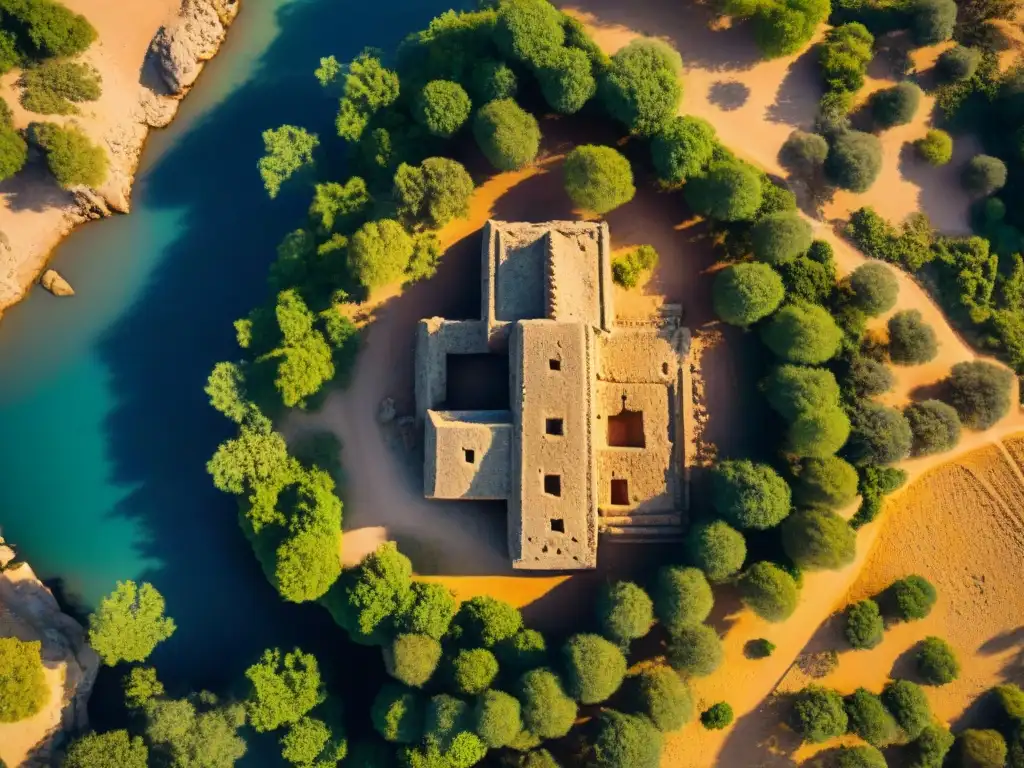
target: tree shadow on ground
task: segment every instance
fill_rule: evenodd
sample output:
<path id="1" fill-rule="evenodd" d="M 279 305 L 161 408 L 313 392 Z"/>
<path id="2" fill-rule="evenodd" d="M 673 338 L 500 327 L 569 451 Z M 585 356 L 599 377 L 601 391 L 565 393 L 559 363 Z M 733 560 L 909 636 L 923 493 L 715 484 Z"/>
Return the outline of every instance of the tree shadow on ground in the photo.
<path id="1" fill-rule="evenodd" d="M 797 57 L 789 67 L 776 95 L 775 102 L 768 107 L 767 116 L 771 122 L 786 124 L 802 130 L 812 131 L 819 101 L 824 91 L 820 84 L 817 46 L 812 46 Z M 817 84 L 818 88 L 808 88 L 809 83 Z"/>
<path id="2" fill-rule="evenodd" d="M 31 150 L 29 163 L 16 175 L 0 182 L 0 197 L 12 212 L 30 211 L 40 212 L 53 208 L 61 208 L 69 206 L 74 202 L 70 193 L 59 186 L 47 166 L 42 153 Z"/>
<path id="3" fill-rule="evenodd" d="M 742 107 L 747 101 L 750 95 L 750 90 L 748 86 L 738 81 L 716 81 L 709 89 L 709 101 L 724 111 L 733 111 Z"/>
<path id="4" fill-rule="evenodd" d="M 788 725 L 791 709 L 790 697 L 772 693 L 755 710 L 739 718 L 732 727 L 717 757 L 716 766 L 728 767 L 757 765 L 761 768 L 795 768 L 798 764 L 793 756 L 801 744 L 801 739 Z"/>

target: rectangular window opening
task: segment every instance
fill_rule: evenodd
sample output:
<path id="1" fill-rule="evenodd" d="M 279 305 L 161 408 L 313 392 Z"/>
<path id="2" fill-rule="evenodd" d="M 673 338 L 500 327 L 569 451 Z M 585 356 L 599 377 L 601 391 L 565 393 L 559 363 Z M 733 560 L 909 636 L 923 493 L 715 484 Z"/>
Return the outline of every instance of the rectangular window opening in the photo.
<path id="1" fill-rule="evenodd" d="M 607 432 L 608 446 L 613 447 L 644 448 L 645 442 L 643 412 L 623 409 L 619 414 L 609 415 L 607 422 Z"/>
<path id="2" fill-rule="evenodd" d="M 545 430 L 546 434 L 560 436 L 564 434 L 564 430 L 563 419 L 557 418 L 550 418 L 545 420 Z"/>
<path id="3" fill-rule="evenodd" d="M 614 478 L 611 481 L 611 505 L 629 505 L 628 479 Z"/>
<path id="4" fill-rule="evenodd" d="M 555 532 L 564 533 L 565 531 L 564 520 L 560 518 L 552 518 L 550 521 L 550 525 L 551 531 Z"/>
<path id="5" fill-rule="evenodd" d="M 464 449 L 464 454 L 466 463 L 473 464 L 475 463 L 475 451 L 472 449 Z"/>
<path id="6" fill-rule="evenodd" d="M 546 494 L 557 497 L 561 497 L 561 480 L 560 475 L 544 475 L 543 483 L 544 491 Z"/>
<path id="7" fill-rule="evenodd" d="M 557 371 L 561 371 L 561 363 L 559 359 L 549 359 L 549 366 L 550 370 Z"/>

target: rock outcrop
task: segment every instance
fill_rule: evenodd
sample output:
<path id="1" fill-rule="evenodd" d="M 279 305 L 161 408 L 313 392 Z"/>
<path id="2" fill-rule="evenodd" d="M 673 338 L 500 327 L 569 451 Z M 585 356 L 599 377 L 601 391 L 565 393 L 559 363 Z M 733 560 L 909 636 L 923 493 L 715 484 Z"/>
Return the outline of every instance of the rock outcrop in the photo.
<path id="1" fill-rule="evenodd" d="M 76 293 L 70 283 L 54 269 L 49 269 L 41 276 L 40 285 L 55 296 L 61 297 L 72 296 Z"/>
<path id="2" fill-rule="evenodd" d="M 99 667 L 99 658 L 86 642 L 86 634 L 82 626 L 62 611 L 52 593 L 25 563 L 14 564 L 14 552 L 0 539 L 0 636 L 16 636 L 23 640 L 40 641 L 46 679 L 51 691 L 50 700 L 41 712 L 17 723 L 0 724 L 0 760 L 11 768 L 43 768 L 56 764 L 56 752 L 67 739 L 68 734 L 81 730 L 87 725 L 87 704 Z"/>
<path id="3" fill-rule="evenodd" d="M 195 82 L 204 62 L 215 55 L 225 37 L 225 26 L 237 12 L 238 4 L 236 0 L 185 0 L 181 15 L 175 22 L 159 31 L 151 46 L 151 50 L 161 78 L 172 95 L 182 94 Z"/>

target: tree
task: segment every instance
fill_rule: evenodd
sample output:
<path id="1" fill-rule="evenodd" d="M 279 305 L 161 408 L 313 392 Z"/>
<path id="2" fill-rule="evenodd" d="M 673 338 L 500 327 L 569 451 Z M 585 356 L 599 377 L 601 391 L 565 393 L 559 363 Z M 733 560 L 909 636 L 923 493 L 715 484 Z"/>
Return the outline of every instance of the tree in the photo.
<path id="1" fill-rule="evenodd" d="M 961 45 L 957 45 L 940 54 L 936 66 L 942 78 L 948 82 L 960 81 L 971 78 L 976 71 L 981 61 L 981 53 L 978 49 Z"/>
<path id="2" fill-rule="evenodd" d="M 787 420 L 792 421 L 803 415 L 838 406 L 840 401 L 840 389 L 834 375 L 828 369 L 784 364 L 776 367 L 762 382 L 762 389 L 771 407 Z"/>
<path id="3" fill-rule="evenodd" d="M 867 191 L 877 178 L 881 169 L 882 159 L 881 145 L 879 139 L 873 135 L 856 131 L 847 131 L 837 135 L 834 139 L 824 166 L 826 175 L 839 187 L 858 193 Z"/>
<path id="4" fill-rule="evenodd" d="M 278 194 L 283 183 L 302 168 L 313 163 L 313 152 L 319 144 L 318 136 L 296 126 L 284 125 L 277 129 L 270 129 L 263 132 L 264 154 L 258 162 L 258 168 L 269 196 L 274 199 Z"/>
<path id="5" fill-rule="evenodd" d="M 937 593 L 933 585 L 925 578 L 916 574 L 912 574 L 890 585 L 889 590 L 896 616 L 904 621 L 911 621 L 925 618 L 929 614 L 937 599 Z"/>
<path id="6" fill-rule="evenodd" d="M 839 569 L 851 563 L 855 557 L 856 533 L 841 516 L 829 510 L 801 510 L 789 516 L 781 525 L 783 548 L 789 558 L 799 567 L 806 570 Z"/>
<path id="7" fill-rule="evenodd" d="M 249 692 L 246 702 L 249 723 L 257 732 L 265 732 L 296 722 L 324 700 L 326 696 L 316 657 L 296 649 L 284 655 L 278 648 L 265 651 L 258 662 L 247 669 L 245 675 L 249 682 Z"/>
<path id="8" fill-rule="evenodd" d="M 823 80 L 828 93 L 842 95 L 855 93 L 863 87 L 866 70 L 873 56 L 874 37 L 862 23 L 846 23 L 834 27 L 825 34 L 825 42 L 819 49 L 819 64 Z"/>
<path id="9" fill-rule="evenodd" d="M 768 465 L 754 463 L 747 460 L 722 461 L 713 469 L 711 483 L 712 503 L 718 514 L 739 529 L 751 528 L 761 530 L 776 526 L 789 514 L 791 499 L 790 488 L 783 478 Z"/>
<path id="10" fill-rule="evenodd" d="M 456 655 L 452 663 L 453 682 L 458 693 L 473 696 L 481 693 L 489 688 L 497 676 L 499 668 L 497 660 L 492 652 L 484 648 L 462 649 Z"/>
<path id="11" fill-rule="evenodd" d="M 927 636 L 918 646 L 916 656 L 917 669 L 924 682 L 931 685 L 944 685 L 954 681 L 959 677 L 960 665 L 953 648 L 944 639 L 934 636 Z"/>
<path id="12" fill-rule="evenodd" d="M 878 126 L 885 129 L 909 123 L 913 118 L 919 106 L 922 93 L 920 88 L 912 82 L 904 81 L 894 86 L 874 92 L 871 97 L 870 103 L 873 119 Z"/>
<path id="13" fill-rule="evenodd" d="M 1024 692 L 1018 684 L 1009 683 L 994 687 L 992 691 L 1007 722 L 1014 723 L 1024 721 Z"/>
<path id="14" fill-rule="evenodd" d="M 409 609 L 398 618 L 399 627 L 405 631 L 429 636 L 440 641 L 447 632 L 457 610 L 457 605 L 453 594 L 450 589 L 439 583 L 415 581 L 411 584 L 412 600 Z"/>
<path id="15" fill-rule="evenodd" d="M 815 412 L 806 412 L 797 417 L 789 427 L 785 444 L 785 450 L 797 457 L 825 458 L 837 452 L 847 441 L 851 427 L 849 419 L 843 409 L 837 406 L 830 406 Z"/>
<path id="16" fill-rule="evenodd" d="M 678 566 L 663 566 L 658 572 L 654 596 L 655 615 L 671 634 L 676 634 L 687 626 L 703 622 L 711 612 L 714 600 L 713 593 L 704 574 L 696 568 L 686 568 Z"/>
<path id="17" fill-rule="evenodd" d="M 734 716 L 732 707 L 726 702 L 722 701 L 714 704 L 702 713 L 700 717 L 701 723 L 706 730 L 720 730 L 726 728 L 733 722 Z"/>
<path id="18" fill-rule="evenodd" d="M 618 284 L 626 288 L 634 288 L 639 284 L 641 276 L 646 272 L 654 269 L 658 261 L 658 253 L 651 245 L 641 245 L 621 256 L 615 257 L 612 261 L 612 272 L 613 280 Z"/>
<path id="19" fill-rule="evenodd" d="M 828 144 L 825 138 L 817 134 L 794 130 L 783 144 L 779 154 L 780 162 L 783 166 L 796 173 L 812 174 L 822 167 L 828 154 Z"/>
<path id="20" fill-rule="evenodd" d="M 876 261 L 871 261 L 860 266 L 851 273 L 848 282 L 851 293 L 851 303 L 867 315 L 876 316 L 883 314 L 895 306 L 899 290 L 899 284 L 890 267 Z"/>
<path id="21" fill-rule="evenodd" d="M 545 638 L 540 632 L 530 629 L 521 629 L 511 637 L 501 641 L 494 646 L 496 656 L 503 667 L 518 671 L 523 671 L 543 666 L 547 663 L 548 657 Z"/>
<path id="22" fill-rule="evenodd" d="M 383 67 L 379 59 L 368 52 L 364 52 L 350 63 L 345 79 L 343 93 L 336 122 L 338 135 L 348 142 L 355 142 L 359 140 L 375 112 L 395 102 L 399 96 L 400 84 L 398 74 Z"/>
<path id="23" fill-rule="evenodd" d="M 599 594 L 597 602 L 597 615 L 603 634 L 618 645 L 626 647 L 633 640 L 643 637 L 647 634 L 654 620 L 653 605 L 652 600 L 643 589 L 634 583 L 626 581 L 617 581 L 605 586 Z"/>
<path id="24" fill-rule="evenodd" d="M 854 465 L 863 466 L 877 464 L 890 464 L 903 459 L 909 455 L 913 439 L 909 423 L 899 410 L 870 401 L 861 402 L 854 412 L 851 420 L 852 428 L 846 451 L 847 457 Z"/>
<path id="25" fill-rule="evenodd" d="M 856 649 L 870 649 L 879 645 L 884 638 L 885 627 L 878 604 L 874 600 L 865 599 L 851 605 L 846 611 L 846 624 L 844 632 L 847 639 L 851 646 Z"/>
<path id="26" fill-rule="evenodd" d="M 965 167 L 961 177 L 962 186 L 970 193 L 979 197 L 988 196 L 1000 189 L 1005 185 L 1007 177 L 1006 165 L 998 158 L 986 155 L 980 154 L 973 157 Z"/>
<path id="27" fill-rule="evenodd" d="M 524 755 L 519 763 L 518 768 L 560 768 L 560 766 L 550 752 L 544 749 L 539 749 Z"/>
<path id="28" fill-rule="evenodd" d="M 800 471 L 793 486 L 793 494 L 796 504 L 814 508 L 837 509 L 845 506 L 853 501 L 857 494 L 858 476 L 854 467 L 844 460 L 836 456 L 831 456 L 820 459 L 808 458 L 802 461 Z"/>
<path id="29" fill-rule="evenodd" d="M 448 158 L 434 157 L 425 159 L 418 167 L 402 163 L 395 174 L 393 193 L 400 216 L 414 223 L 424 223 L 438 230 L 454 218 L 465 218 L 469 212 L 469 202 L 474 189 L 472 178 L 461 164 Z"/>
<path id="30" fill-rule="evenodd" d="M 930 129 L 925 136 L 914 143 L 919 154 L 925 161 L 934 166 L 940 166 L 948 164 L 952 157 L 953 143 L 951 136 L 947 132 L 936 129 Z"/>
<path id="31" fill-rule="evenodd" d="M 830 9 L 829 3 L 821 0 L 779 0 L 775 2 L 757 5 L 753 14 L 753 20 L 755 39 L 764 56 L 768 58 L 774 58 L 791 54 L 799 50 L 810 40 L 818 26 L 828 17 Z"/>
<path id="32" fill-rule="evenodd" d="M 236 363 L 224 362 L 218 362 L 214 367 L 208 379 L 208 383 L 204 390 L 210 398 L 210 402 L 213 407 L 235 423 L 241 424 L 251 405 L 246 401 L 245 376 L 240 365 Z"/>
<path id="33" fill-rule="evenodd" d="M 365 180 L 357 176 L 352 176 L 343 184 L 332 182 L 316 184 L 314 188 L 314 197 L 309 210 L 310 217 L 321 235 L 326 236 L 334 232 L 348 230 L 349 226 L 357 222 L 361 223 L 361 218 L 369 208 L 373 201 L 369 193 Z"/>
<path id="34" fill-rule="evenodd" d="M 11 723 L 23 720 L 40 712 L 50 699 L 50 690 L 44 675 L 41 653 L 41 643 L 37 641 L 22 641 L 15 637 L 0 637 L 0 723 Z"/>
<path id="35" fill-rule="evenodd" d="M 661 759 L 662 743 L 661 735 L 647 718 L 620 713 L 614 710 L 606 709 L 598 716 L 596 725 L 597 733 L 586 762 L 588 768 L 658 768 Z"/>
<path id="36" fill-rule="evenodd" d="M 26 2 L 20 3 L 8 2 L 4 6 L 5 13 L 22 36 L 20 44 L 25 50 L 25 55 L 33 58 L 70 57 L 83 52 L 96 40 L 97 32 L 85 17 L 56 2 Z"/>
<path id="37" fill-rule="evenodd" d="M 398 222 L 390 219 L 367 222 L 353 235 L 349 248 L 349 265 L 358 281 L 368 289 L 383 287 L 399 279 L 408 265 L 413 253 L 413 239 Z"/>
<path id="38" fill-rule="evenodd" d="M 540 142 L 540 130 L 536 120 L 532 115 L 522 109 L 511 98 L 489 102 L 477 111 L 472 126 L 474 137 L 482 152 L 494 168 L 500 171 L 509 171 L 521 169 L 533 161 L 538 154 Z"/>
<path id="39" fill-rule="evenodd" d="M 417 122 L 425 127 L 431 134 L 444 138 L 448 138 L 454 135 L 468 119 L 471 109 L 471 101 L 464 88 L 456 82 L 445 80 L 434 80 L 427 83 L 420 92 L 414 106 L 413 114 Z"/>
<path id="40" fill-rule="evenodd" d="M 780 309 L 761 330 L 762 339 L 772 352 L 784 360 L 807 365 L 816 365 L 831 359 L 838 352 L 843 333 L 827 310 L 820 306 L 808 304 L 791 304 Z"/>
<path id="41" fill-rule="evenodd" d="M 384 649 L 384 659 L 388 674 L 404 684 L 416 688 L 421 687 L 431 679 L 439 663 L 442 651 L 440 643 L 435 638 L 418 634 L 400 634 L 395 637 L 390 646 Z"/>
<path id="42" fill-rule="evenodd" d="M 151 667 L 133 667 L 125 678 L 123 682 L 125 702 L 128 709 L 144 710 L 147 704 L 153 700 L 163 696 L 165 692 L 164 686 L 159 680 L 155 669 Z"/>
<path id="43" fill-rule="evenodd" d="M 845 706 L 849 721 L 849 730 L 863 739 L 874 747 L 886 746 L 896 739 L 898 732 L 896 721 L 883 704 L 880 697 L 864 688 L 858 688 L 846 699 Z"/>
<path id="44" fill-rule="evenodd" d="M 931 45 L 948 40 L 953 36 L 957 15 L 957 6 L 954 0 L 917 0 L 910 6 L 911 20 L 911 28 L 916 42 L 923 46 Z"/>
<path id="45" fill-rule="evenodd" d="M 175 629 L 175 622 L 170 618 L 164 616 L 165 602 L 161 594 L 149 583 L 138 585 L 133 581 L 117 582 L 115 590 L 102 600 L 97 611 L 89 617 L 89 642 L 105 664 L 113 666 L 123 661 L 134 662 L 144 661 L 153 651 L 157 644 L 169 638 Z"/>
<path id="46" fill-rule="evenodd" d="M 717 273 L 712 286 L 712 299 L 715 312 L 725 323 L 746 327 L 769 315 L 777 309 L 786 294 L 783 283 L 778 273 L 766 264 L 754 263 L 741 263 L 728 266 Z"/>
<path id="47" fill-rule="evenodd" d="M 287 446 L 282 436 L 273 431 L 271 421 L 258 412 L 249 412 L 241 425 L 238 436 L 221 444 L 207 465 L 207 471 L 211 474 L 215 486 L 222 491 L 238 495 L 251 494 L 250 499 L 266 497 L 266 510 L 261 506 L 250 511 L 247 516 L 257 532 L 264 523 L 281 522 L 279 513 L 274 509 L 279 491 L 294 480 L 297 471 L 295 461 L 288 454 Z M 261 519 L 258 514 L 264 511 L 266 515 Z"/>
<path id="48" fill-rule="evenodd" d="M 562 649 L 562 660 L 565 673 L 564 682 L 567 693 L 582 704 L 594 704 L 602 702 L 609 698 L 621 686 L 626 670 L 626 660 L 621 650 L 614 644 L 599 635 L 591 634 L 576 634 L 568 639 Z"/>
<path id="49" fill-rule="evenodd" d="M 959 757 L 959 765 L 965 768 L 1001 768 L 1005 765 L 1008 750 L 1004 737 L 997 731 L 989 729 L 967 729 L 959 734 L 957 741 Z"/>
<path id="50" fill-rule="evenodd" d="M 892 371 L 884 364 L 867 357 L 858 355 L 851 361 L 847 381 L 848 386 L 852 389 L 853 393 L 860 397 L 871 397 L 891 391 L 894 381 Z"/>
<path id="51" fill-rule="evenodd" d="M 721 221 L 739 221 L 753 219 L 762 203 L 763 193 L 761 177 L 755 169 L 739 161 L 722 160 L 711 162 L 705 173 L 691 178 L 684 188 L 684 195 L 688 204 L 696 213 Z"/>
<path id="52" fill-rule="evenodd" d="M 600 214 L 604 214 L 630 201 L 635 193 L 632 170 L 628 160 L 613 148 L 594 145 L 582 145 L 570 152 L 564 163 L 565 189 L 570 198 L 577 207 Z"/>
<path id="53" fill-rule="evenodd" d="M 516 96 L 518 85 L 518 79 L 514 70 L 504 63 L 492 59 L 488 59 L 475 68 L 473 74 L 473 93 L 476 101 L 480 103 L 487 103 L 495 100 L 512 99 Z"/>
<path id="54" fill-rule="evenodd" d="M 836 756 L 836 768 L 887 768 L 888 764 L 883 753 L 873 746 L 862 746 L 848 747 L 844 746 L 840 748 Z"/>
<path id="55" fill-rule="evenodd" d="M 915 743 L 917 753 L 916 761 L 912 764 L 912 768 L 942 768 L 946 756 L 954 744 L 955 739 L 949 730 L 937 725 L 931 725 L 922 730 Z"/>
<path id="56" fill-rule="evenodd" d="M 666 657 L 669 664 L 675 670 L 697 677 L 707 676 L 716 670 L 722 662 L 724 655 L 721 639 L 713 627 L 699 623 L 682 626 L 670 636 Z"/>
<path id="57" fill-rule="evenodd" d="M 797 212 L 782 212 L 766 216 L 756 223 L 751 231 L 753 251 L 756 258 L 770 264 L 779 264 L 789 261 L 806 252 L 810 246 L 813 238 L 810 224 Z"/>
<path id="58" fill-rule="evenodd" d="M 140 736 L 131 737 L 125 729 L 103 733 L 90 733 L 75 740 L 69 747 L 63 763 L 64 768 L 148 768 L 148 749 Z"/>
<path id="59" fill-rule="evenodd" d="M 913 739 L 918 737 L 924 729 L 931 724 L 932 716 L 926 695 L 919 685 L 907 680 L 896 680 L 889 683 L 884 687 L 881 697 L 883 703 L 896 720 L 908 738 Z"/>
<path id="60" fill-rule="evenodd" d="M 912 365 L 921 364 L 931 361 L 937 355 L 938 345 L 935 333 L 931 326 L 923 322 L 921 314 L 917 309 L 899 311 L 888 320 L 889 340 L 888 351 L 893 362 L 902 365 Z"/>
<path id="61" fill-rule="evenodd" d="M 714 128 L 706 121 L 700 118 L 676 115 L 672 117 L 651 140 L 651 157 L 659 183 L 667 187 L 677 187 L 690 178 L 701 174 L 711 161 L 717 142 Z"/>
<path id="62" fill-rule="evenodd" d="M 560 13 L 552 6 L 543 0 L 511 0 L 500 5 L 494 34 L 497 45 L 508 56 L 533 66 L 539 66 L 545 58 L 563 45 L 565 36 Z"/>
<path id="63" fill-rule="evenodd" d="M 679 78 L 682 70 L 681 58 L 675 50 L 659 40 L 638 38 L 617 51 L 612 57 L 610 66 L 600 84 L 600 96 L 605 108 L 610 115 L 628 128 L 631 134 L 644 137 L 652 136 L 659 132 L 676 112 L 682 97 L 682 89 Z"/>
<path id="64" fill-rule="evenodd" d="M 474 710 L 475 732 L 489 748 L 499 748 L 509 745 L 522 729 L 520 702 L 510 694 L 497 690 L 489 690 L 477 697 Z"/>
<path id="65" fill-rule="evenodd" d="M 354 641 L 364 644 L 384 644 L 389 638 L 396 625 L 409 609 L 415 599 L 412 589 L 412 567 L 409 559 L 400 553 L 393 542 L 385 542 L 366 558 L 357 569 L 347 572 L 328 596 L 327 606 L 336 622 L 346 630 Z"/>
<path id="66" fill-rule="evenodd" d="M 423 725 L 424 707 L 422 698 L 412 690 L 396 684 L 386 683 L 378 692 L 373 702 L 370 713 L 374 729 L 388 742 L 408 744 L 418 741 L 423 736 Z"/>
<path id="67" fill-rule="evenodd" d="M 847 731 L 848 719 L 843 703 L 842 697 L 837 691 L 816 685 L 808 685 L 797 694 L 793 705 L 794 727 L 804 740 L 813 743 L 820 743 L 841 735 Z"/>
<path id="68" fill-rule="evenodd" d="M 796 582 L 792 575 L 773 563 L 763 561 L 751 565 L 741 576 L 738 583 L 741 598 L 744 604 L 760 617 L 770 622 L 781 622 L 788 618 L 795 611 L 799 597 L 799 590 Z"/>
<path id="69" fill-rule="evenodd" d="M 324 720 L 307 716 L 292 725 L 280 741 L 282 748 L 282 757 L 288 762 L 298 766 L 333 766 L 346 757 L 349 750 L 344 736 L 336 737 L 331 728 Z"/>
<path id="70" fill-rule="evenodd" d="M 542 94 L 549 105 L 558 113 L 570 115 L 579 111 L 596 93 L 597 83 L 593 75 L 591 59 L 584 50 L 572 47 L 565 47 L 548 54 L 536 73 L 540 83 Z"/>
<path id="71" fill-rule="evenodd" d="M 341 539 L 341 503 L 334 492 L 334 482 L 328 472 L 315 469 L 302 472 L 295 487 L 289 495 L 296 503 L 290 514 L 289 532 L 276 549 L 274 570 L 271 581 L 285 600 L 298 603 L 315 600 L 325 595 L 342 572 L 338 555 Z"/>
<path id="72" fill-rule="evenodd" d="M 676 731 L 691 720 L 693 715 L 693 700 L 690 690 L 675 671 L 665 665 L 646 668 L 637 674 L 635 692 L 635 706 L 638 714 L 645 716 L 662 732 Z"/>
<path id="73" fill-rule="evenodd" d="M 80 185 L 96 187 L 103 183 L 107 177 L 108 159 L 105 150 L 101 147 L 92 143 L 84 132 L 78 127 L 72 124 L 63 127 L 50 123 L 46 123 L 35 128 L 36 143 L 45 151 L 48 167 L 60 186 L 66 188 Z"/>
<path id="74" fill-rule="evenodd" d="M 692 524 L 687 536 L 686 549 L 689 562 L 704 572 L 707 579 L 711 582 L 722 582 L 740 570 L 746 557 L 747 551 L 744 535 L 722 520 Z"/>
<path id="75" fill-rule="evenodd" d="M 522 616 L 518 609 L 503 601 L 485 595 L 475 597 L 462 603 L 452 625 L 452 635 L 465 647 L 480 647 L 491 648 L 502 641 L 512 637 L 522 628 Z"/>
<path id="76" fill-rule="evenodd" d="M 983 361 L 972 361 L 954 364 L 947 382 L 950 402 L 956 409 L 963 425 L 970 429 L 983 430 L 992 426 L 1008 413 L 1010 406 L 1010 397 L 1013 381 L 1013 374 L 1008 370 L 995 364 Z"/>
<path id="77" fill-rule="evenodd" d="M 557 675 L 548 668 L 539 668 L 527 672 L 520 678 L 517 695 L 522 705 L 522 719 L 525 730 L 542 739 L 560 738 L 568 733 L 575 721 L 577 713 L 577 706 L 575 701 L 567 695 Z"/>
<path id="78" fill-rule="evenodd" d="M 3 123 L 0 127 L 0 181 L 11 177 L 23 168 L 27 160 L 28 153 L 27 144 L 22 136 L 11 126 Z"/>
<path id="79" fill-rule="evenodd" d="M 934 454 L 950 450 L 959 442 L 961 429 L 960 420 L 956 410 L 951 406 L 938 400 L 926 400 L 921 402 L 912 404 L 905 409 L 904 413 L 913 435 L 912 455 L 919 456 Z"/>
<path id="80" fill-rule="evenodd" d="M 160 699 L 150 704 L 147 710 L 146 738 L 160 764 L 176 768 L 187 768 L 200 765 L 212 768 L 231 768 L 246 754 L 246 743 L 236 732 L 245 724 L 245 711 L 242 705 L 221 705 L 213 694 L 203 692 L 182 700 Z"/>

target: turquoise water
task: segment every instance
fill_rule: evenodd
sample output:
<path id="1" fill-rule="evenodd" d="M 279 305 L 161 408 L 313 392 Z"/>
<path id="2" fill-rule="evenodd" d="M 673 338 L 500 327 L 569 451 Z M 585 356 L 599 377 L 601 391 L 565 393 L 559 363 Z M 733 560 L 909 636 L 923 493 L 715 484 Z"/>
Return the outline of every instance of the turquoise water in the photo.
<path id="1" fill-rule="evenodd" d="M 221 54 L 209 65 L 170 129 L 152 134 L 134 192 L 132 214 L 86 226 L 64 241 L 53 262 L 78 291 L 75 299 L 56 299 L 40 290 L 5 315 L 0 332 L 0 529 L 44 579 L 57 579 L 69 598 L 90 607 L 120 579 L 148 579 L 162 591 L 180 628 L 154 657 L 163 675 L 191 686 L 226 686 L 269 644 L 297 644 L 328 649 L 339 640 L 322 608 L 284 605 L 265 581 L 239 532 L 233 500 L 212 489 L 204 463 L 229 432 L 227 423 L 208 406 L 202 388 L 212 364 L 235 354 L 231 323 L 263 297 L 265 270 L 281 237 L 301 220 L 309 192 L 290 190 L 270 202 L 254 167 L 262 149 L 260 131 L 285 123 L 301 124 L 329 137 L 337 102 L 320 88 L 311 74 L 324 54 L 349 59 L 367 45 L 391 51 L 407 32 L 421 27 L 451 2 L 385 0 L 371 5 L 330 0 L 243 0 L 243 9 Z"/>

